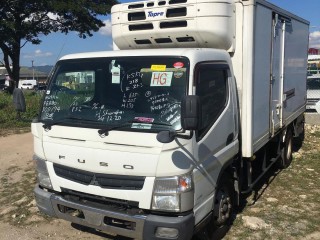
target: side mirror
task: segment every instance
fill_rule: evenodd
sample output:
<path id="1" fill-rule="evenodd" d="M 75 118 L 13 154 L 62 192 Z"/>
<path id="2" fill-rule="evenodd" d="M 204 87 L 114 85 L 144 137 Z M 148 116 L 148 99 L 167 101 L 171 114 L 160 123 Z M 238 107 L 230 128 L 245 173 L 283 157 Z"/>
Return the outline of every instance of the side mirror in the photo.
<path id="1" fill-rule="evenodd" d="M 164 143 L 169 143 L 173 141 L 177 135 L 177 133 L 176 132 L 168 131 L 162 131 L 158 133 L 156 137 L 159 142 Z"/>
<path id="2" fill-rule="evenodd" d="M 199 96 L 191 95 L 187 96 L 182 97 L 181 107 L 181 124 L 183 129 L 188 130 L 198 130 L 201 120 L 201 109 L 200 100 Z"/>

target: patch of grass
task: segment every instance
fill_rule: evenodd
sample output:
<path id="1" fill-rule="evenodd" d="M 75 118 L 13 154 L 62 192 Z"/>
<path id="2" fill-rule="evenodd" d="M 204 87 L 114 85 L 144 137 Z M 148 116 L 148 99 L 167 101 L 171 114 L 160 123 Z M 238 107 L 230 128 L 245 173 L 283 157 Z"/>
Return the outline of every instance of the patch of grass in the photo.
<path id="1" fill-rule="evenodd" d="M 224 239 L 230 240 L 237 239 L 294 239 L 298 240 L 318 231 L 320 224 L 320 192 L 319 188 L 320 182 L 320 127 L 309 127 L 306 133 L 306 137 L 303 145 L 299 152 L 294 153 L 294 158 L 290 167 L 286 169 L 274 174 L 277 175 L 267 188 L 266 188 L 260 198 L 252 205 L 248 204 L 244 208 L 238 215 L 231 228 Z M 245 226 L 241 216 L 258 217 L 270 226 L 256 230 L 252 230 Z M 246 198 L 248 203 L 252 202 L 252 195 Z M 269 199 L 275 199 L 273 202 Z M 259 192 L 264 191 L 260 189 Z"/>
<path id="2" fill-rule="evenodd" d="M 16 120 L 16 112 L 13 104 L 12 95 L 5 93 L 0 92 L 0 136 L 30 131 L 30 125 L 32 121 L 38 114 L 40 106 L 40 102 L 43 95 L 37 93 L 33 91 L 24 91 L 24 93 L 26 104 L 26 112 L 21 114 L 21 120 Z"/>

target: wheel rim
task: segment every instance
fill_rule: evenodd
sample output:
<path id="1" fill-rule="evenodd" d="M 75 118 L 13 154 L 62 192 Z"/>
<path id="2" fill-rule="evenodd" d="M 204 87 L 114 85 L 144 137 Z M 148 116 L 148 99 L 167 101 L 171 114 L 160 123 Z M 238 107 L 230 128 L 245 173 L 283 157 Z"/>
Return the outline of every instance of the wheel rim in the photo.
<path id="1" fill-rule="evenodd" d="M 216 200 L 217 208 L 218 206 L 216 220 L 219 225 L 222 225 L 226 223 L 230 218 L 230 217 L 232 210 L 232 201 L 230 196 L 227 190 L 225 189 L 220 189 L 218 192 Z"/>

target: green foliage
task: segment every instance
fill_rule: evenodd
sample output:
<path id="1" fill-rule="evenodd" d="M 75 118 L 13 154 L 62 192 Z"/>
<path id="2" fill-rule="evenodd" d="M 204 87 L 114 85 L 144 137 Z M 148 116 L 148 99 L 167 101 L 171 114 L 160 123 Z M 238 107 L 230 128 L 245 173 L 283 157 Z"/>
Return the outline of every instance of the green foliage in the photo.
<path id="1" fill-rule="evenodd" d="M 0 93 L 0 129 L 12 129 L 26 127 L 30 127 L 32 120 L 38 115 L 40 106 L 40 102 L 42 95 L 32 91 L 26 91 L 24 92 L 26 103 L 26 112 L 21 114 L 21 120 L 16 120 L 16 112 L 12 100 L 12 95 L 4 93 Z"/>
<path id="2" fill-rule="evenodd" d="M 117 0 L 42 0 L 7 0 L 1 2 L 0 15 L 2 21 L 0 21 L 0 30 L 4 31 L 0 36 L 1 41 L 8 43 L 15 41 L 14 37 L 18 37 L 38 45 L 40 42 L 37 35 L 42 34 L 47 35 L 52 32 L 60 31 L 64 33 L 68 33 L 68 31 L 77 31 L 82 37 L 86 35 L 90 36 L 92 31 L 97 31 L 100 27 L 104 25 L 102 21 L 96 17 L 99 15 L 107 15 L 111 11 L 111 6 L 117 3 Z"/>
<path id="3" fill-rule="evenodd" d="M 1 94 L 0 97 L 0 112 L 2 108 L 3 109 L 9 105 L 9 101 L 10 102 L 8 97 L 2 97 L 6 95 L 5 94 Z"/>
<path id="4" fill-rule="evenodd" d="M 3 60 L 9 75 L 13 79 L 18 83 L 20 67 L 20 49 L 28 42 L 35 44 L 40 44 L 39 35 L 47 35 L 53 32 L 61 32 L 66 34 L 70 31 L 78 31 L 79 37 L 84 38 L 88 36 L 92 36 L 92 32 L 98 31 L 104 24 L 102 20 L 97 17 L 100 15 L 106 15 L 110 13 L 112 6 L 119 2 L 116 0 L 30 0 L 2 0 L 0 4 L 0 48 L 3 53 Z M 12 71 L 10 68 L 10 58 L 12 65 Z"/>

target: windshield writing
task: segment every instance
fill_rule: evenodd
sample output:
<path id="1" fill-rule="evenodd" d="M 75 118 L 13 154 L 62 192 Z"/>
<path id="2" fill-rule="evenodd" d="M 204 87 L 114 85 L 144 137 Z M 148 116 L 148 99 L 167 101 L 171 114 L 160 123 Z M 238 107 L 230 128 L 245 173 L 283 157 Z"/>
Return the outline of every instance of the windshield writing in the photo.
<path id="1" fill-rule="evenodd" d="M 185 58 L 159 58 L 155 59 L 151 58 L 125 57 L 121 58 L 113 58 L 85 59 L 74 61 L 61 61 L 57 66 L 56 71 L 51 82 L 44 99 L 40 120 L 71 124 L 78 124 L 82 119 L 93 126 L 98 125 L 102 125 L 106 127 L 113 127 L 129 121 L 134 121 L 130 128 L 151 129 L 181 129 L 180 118 L 181 98 L 185 95 L 187 78 L 188 62 Z M 58 121 L 62 119 L 66 119 L 63 121 Z"/>

